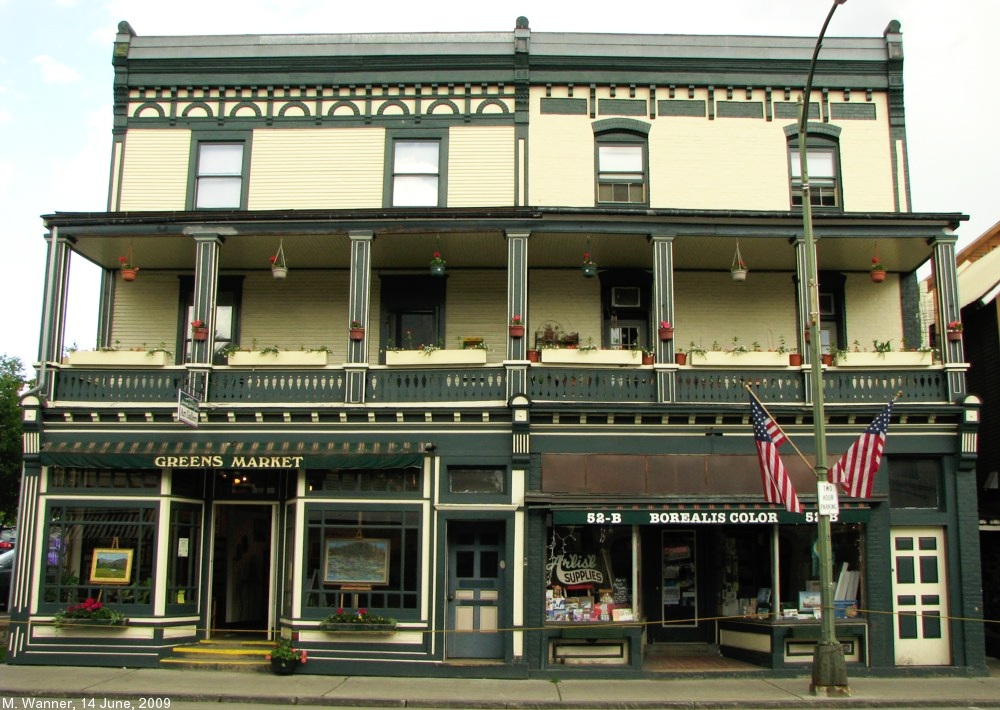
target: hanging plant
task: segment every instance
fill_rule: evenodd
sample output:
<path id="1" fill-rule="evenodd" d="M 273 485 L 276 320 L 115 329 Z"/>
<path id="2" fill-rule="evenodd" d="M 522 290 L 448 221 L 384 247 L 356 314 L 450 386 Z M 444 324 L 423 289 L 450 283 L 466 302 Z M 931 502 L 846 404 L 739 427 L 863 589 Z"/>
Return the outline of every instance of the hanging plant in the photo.
<path id="1" fill-rule="evenodd" d="M 876 283 L 880 283 L 884 281 L 886 277 L 886 270 L 884 266 L 880 261 L 878 254 L 872 257 L 872 263 L 870 273 L 871 280 Z"/>
<path id="2" fill-rule="evenodd" d="M 597 264 L 592 260 L 590 252 L 584 252 L 581 267 L 581 271 L 584 277 L 591 278 L 595 276 L 597 269 Z"/>
<path id="3" fill-rule="evenodd" d="M 731 276 L 733 281 L 741 282 L 746 280 L 748 268 L 741 255 L 738 242 L 737 241 L 736 249 L 731 267 Z"/>
<path id="4" fill-rule="evenodd" d="M 279 247 L 275 255 L 271 256 L 269 260 L 273 278 L 281 280 L 287 277 L 288 268 L 283 251 L 283 239 L 279 243 Z"/>
<path id="5" fill-rule="evenodd" d="M 123 281 L 135 281 L 139 268 L 132 263 L 132 249 L 130 245 L 128 256 L 119 256 L 120 270 Z"/>
<path id="6" fill-rule="evenodd" d="M 438 276 L 444 275 L 446 270 L 446 262 L 442 257 L 440 251 L 435 251 L 433 254 L 429 265 L 431 274 Z"/>

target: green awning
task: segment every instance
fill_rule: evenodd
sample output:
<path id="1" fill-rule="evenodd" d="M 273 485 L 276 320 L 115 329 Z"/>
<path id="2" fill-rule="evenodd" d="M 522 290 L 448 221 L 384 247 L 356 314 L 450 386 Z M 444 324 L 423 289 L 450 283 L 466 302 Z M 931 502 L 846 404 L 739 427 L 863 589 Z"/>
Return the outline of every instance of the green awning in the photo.
<path id="1" fill-rule="evenodd" d="M 76 436 L 54 434 L 42 444 L 40 455 L 42 465 L 85 468 L 260 469 L 339 469 L 420 467 L 424 461 L 424 446 L 423 442 L 403 441 L 336 441 L 322 436 L 278 441 L 240 441 L 224 435 L 194 440 L 155 441 L 123 438 L 115 441 L 86 439 Z"/>

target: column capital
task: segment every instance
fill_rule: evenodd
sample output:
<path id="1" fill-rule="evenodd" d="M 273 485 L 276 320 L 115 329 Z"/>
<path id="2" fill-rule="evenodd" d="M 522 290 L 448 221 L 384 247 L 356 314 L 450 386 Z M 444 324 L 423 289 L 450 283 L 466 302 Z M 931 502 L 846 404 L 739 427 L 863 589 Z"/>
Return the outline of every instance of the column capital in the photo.
<path id="1" fill-rule="evenodd" d="M 349 230 L 348 235 L 350 239 L 359 241 L 370 240 L 374 238 L 374 230 Z"/>

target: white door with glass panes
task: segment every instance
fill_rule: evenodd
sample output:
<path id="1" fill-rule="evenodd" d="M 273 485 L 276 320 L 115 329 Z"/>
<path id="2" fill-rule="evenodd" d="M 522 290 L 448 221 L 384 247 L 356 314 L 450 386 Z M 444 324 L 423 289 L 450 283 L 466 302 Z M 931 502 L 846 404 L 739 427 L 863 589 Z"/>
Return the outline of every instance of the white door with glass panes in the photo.
<path id="1" fill-rule="evenodd" d="M 949 629 L 944 528 L 931 527 L 927 528 L 893 528 L 891 532 L 892 548 L 892 583 L 895 636 L 895 661 L 897 665 L 947 665 L 951 663 Z"/>

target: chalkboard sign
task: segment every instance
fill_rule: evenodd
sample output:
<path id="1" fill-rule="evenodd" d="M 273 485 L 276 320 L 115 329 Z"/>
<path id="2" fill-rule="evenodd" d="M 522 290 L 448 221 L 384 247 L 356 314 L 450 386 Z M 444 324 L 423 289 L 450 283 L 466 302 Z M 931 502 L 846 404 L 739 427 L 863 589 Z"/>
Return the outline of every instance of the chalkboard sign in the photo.
<path id="1" fill-rule="evenodd" d="M 630 598 L 627 578 L 617 577 L 619 578 L 614 578 L 612 585 L 613 589 L 613 602 L 616 604 L 626 604 L 630 603 Z"/>

